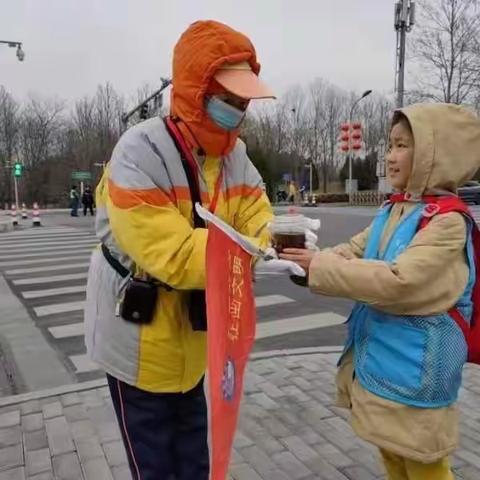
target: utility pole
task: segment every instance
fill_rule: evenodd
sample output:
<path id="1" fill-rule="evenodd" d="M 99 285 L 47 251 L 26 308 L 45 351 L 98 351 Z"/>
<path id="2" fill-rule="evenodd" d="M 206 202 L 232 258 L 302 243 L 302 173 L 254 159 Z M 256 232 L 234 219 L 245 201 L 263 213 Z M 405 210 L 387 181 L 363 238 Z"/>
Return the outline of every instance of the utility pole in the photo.
<path id="1" fill-rule="evenodd" d="M 401 0 L 395 3 L 394 26 L 397 33 L 396 54 L 395 90 L 396 94 L 396 103 L 397 107 L 403 107 L 404 103 L 404 93 L 405 89 L 404 85 L 405 71 L 406 43 L 406 36 L 408 32 L 410 32 L 415 22 L 415 3 L 411 0 Z"/>

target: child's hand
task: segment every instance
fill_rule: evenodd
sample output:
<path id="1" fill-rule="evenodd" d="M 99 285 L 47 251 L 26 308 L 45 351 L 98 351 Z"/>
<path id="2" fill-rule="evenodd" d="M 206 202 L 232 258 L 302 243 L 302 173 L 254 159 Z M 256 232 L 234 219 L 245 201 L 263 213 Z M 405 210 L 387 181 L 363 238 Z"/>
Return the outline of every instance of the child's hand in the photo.
<path id="1" fill-rule="evenodd" d="M 278 256 L 282 259 L 292 261 L 296 263 L 304 269 L 308 273 L 313 258 L 317 252 L 312 250 L 304 249 L 297 249 L 292 248 L 288 249 L 284 249 L 282 253 Z"/>

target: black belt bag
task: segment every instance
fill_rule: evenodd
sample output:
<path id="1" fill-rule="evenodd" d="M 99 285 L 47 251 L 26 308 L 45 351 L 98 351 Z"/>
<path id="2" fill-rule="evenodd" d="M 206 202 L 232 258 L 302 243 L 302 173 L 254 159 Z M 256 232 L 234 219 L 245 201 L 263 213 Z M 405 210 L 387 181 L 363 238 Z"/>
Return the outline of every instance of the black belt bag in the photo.
<path id="1" fill-rule="evenodd" d="M 119 315 L 126 321 L 139 325 L 150 324 L 153 320 L 154 315 L 157 302 L 159 283 L 151 279 L 144 279 L 133 277 L 129 278 L 125 287 L 123 299 L 120 304 Z M 113 257 L 106 246 L 102 244 L 102 252 L 105 258 L 110 265 L 122 278 L 128 278 L 132 273 Z"/>

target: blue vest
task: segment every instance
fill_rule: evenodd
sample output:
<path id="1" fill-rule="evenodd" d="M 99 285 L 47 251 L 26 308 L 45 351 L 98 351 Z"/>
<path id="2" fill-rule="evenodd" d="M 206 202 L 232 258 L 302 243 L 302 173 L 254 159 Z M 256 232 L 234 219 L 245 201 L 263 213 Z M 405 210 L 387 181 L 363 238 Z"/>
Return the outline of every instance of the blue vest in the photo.
<path id="1" fill-rule="evenodd" d="M 356 378 L 365 389 L 378 396 L 406 405 L 423 408 L 437 408 L 447 406 L 456 401 L 461 383 L 463 365 L 467 358 L 467 345 L 461 330 L 447 312 L 424 316 L 401 316 L 381 312 L 368 305 L 357 303 L 348 320 L 348 336 L 344 352 L 354 347 L 354 364 Z M 379 248 L 382 235 L 391 210 L 390 204 L 381 208 L 372 224 L 363 259 L 372 260 L 382 260 L 391 264 L 407 248 L 418 230 L 423 214 L 424 203 L 420 205 L 402 219 L 395 229 L 384 251 L 380 255 Z M 469 225 L 465 251 L 470 273 L 466 289 L 456 306 L 469 322 L 472 314 L 471 292 L 475 281 L 475 268 L 470 223 Z"/>

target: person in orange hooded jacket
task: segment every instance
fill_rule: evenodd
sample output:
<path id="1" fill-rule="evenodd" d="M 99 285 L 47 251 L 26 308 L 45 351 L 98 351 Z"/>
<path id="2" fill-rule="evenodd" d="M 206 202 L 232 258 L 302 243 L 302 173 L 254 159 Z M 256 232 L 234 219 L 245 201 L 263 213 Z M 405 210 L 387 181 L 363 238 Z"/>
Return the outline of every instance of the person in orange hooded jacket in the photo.
<path id="1" fill-rule="evenodd" d="M 208 480 L 209 458 L 207 444 L 207 415 L 203 384 L 206 362 L 206 333 L 201 321 L 189 311 L 194 294 L 205 289 L 205 262 L 208 229 L 196 228 L 192 220 L 192 198 L 180 155 L 163 119 L 156 116 L 129 129 L 118 142 L 97 191 L 97 236 L 102 240 L 102 248 L 93 253 L 89 275 L 85 316 L 87 353 L 105 371 L 134 479 Z M 178 41 L 174 51 L 170 118 L 181 133 L 197 164 L 198 184 L 203 205 L 257 245 L 267 247 L 270 240 L 268 225 L 273 216 L 269 201 L 262 189 L 262 178 L 248 158 L 245 146 L 238 138 L 241 124 L 251 98 L 274 98 L 270 91 L 258 78 L 260 68 L 253 45 L 247 37 L 225 25 L 214 21 L 199 21 L 190 26 Z M 157 300 L 151 321 L 141 324 L 129 323 L 118 308 L 125 281 L 119 271 L 122 267 L 137 277 L 149 277 L 169 288 L 158 288 Z M 289 274 L 289 265 L 272 259 L 268 264 Z"/>

